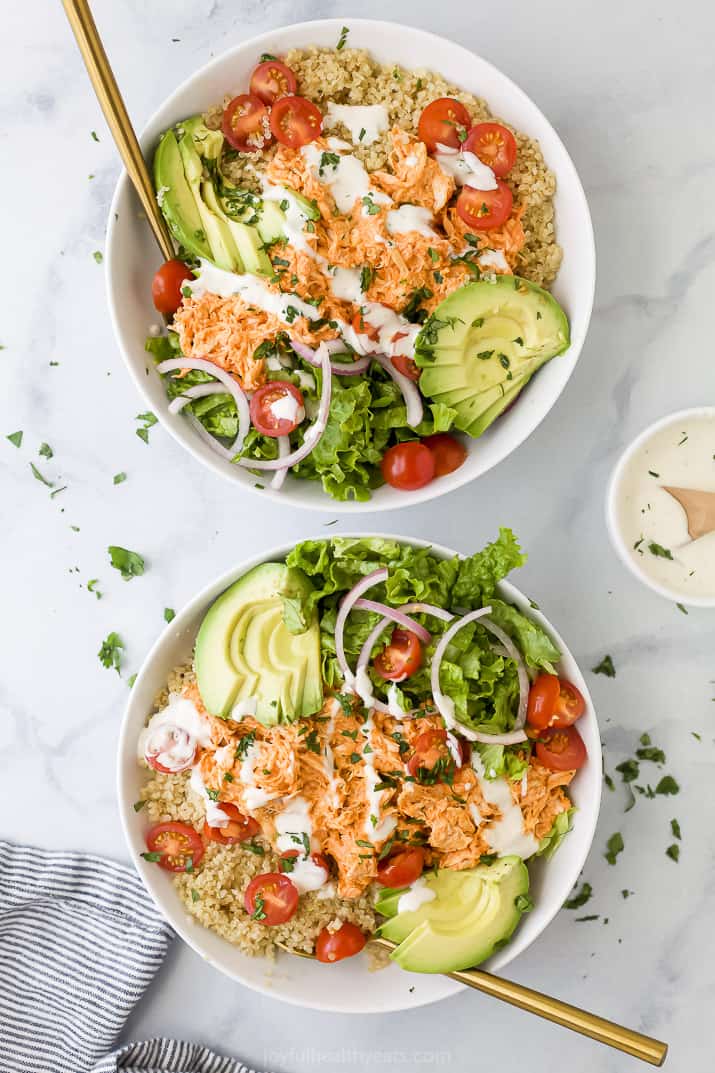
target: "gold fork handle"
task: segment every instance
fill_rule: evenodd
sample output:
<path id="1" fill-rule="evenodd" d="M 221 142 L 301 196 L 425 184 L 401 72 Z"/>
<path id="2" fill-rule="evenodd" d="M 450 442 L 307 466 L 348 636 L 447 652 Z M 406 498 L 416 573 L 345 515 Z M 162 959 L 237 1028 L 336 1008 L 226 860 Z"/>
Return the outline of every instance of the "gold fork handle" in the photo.
<path id="1" fill-rule="evenodd" d="M 151 179 L 145 161 L 91 13 L 87 0 L 63 0 L 63 5 L 76 39 L 94 89 L 128 174 L 138 195 L 157 242 L 166 260 L 175 257 L 174 247 L 168 228 L 157 204 Z"/>
<path id="2" fill-rule="evenodd" d="M 471 969 L 445 974 L 451 978 L 472 988 L 609 1046 L 629 1054 L 654 1066 L 662 1066 L 667 1055 L 668 1048 L 666 1044 L 557 999 L 517 983 L 477 969 Z M 389 950 L 395 950 L 395 944 L 382 938 L 374 938 L 370 941 Z"/>
<path id="3" fill-rule="evenodd" d="M 663 1066 L 667 1053 L 667 1044 L 593 1014 L 589 1012 L 509 980 L 478 970 L 466 970 L 447 974 L 452 978 L 466 985 L 614 1048 L 629 1054 L 652 1065 Z"/>

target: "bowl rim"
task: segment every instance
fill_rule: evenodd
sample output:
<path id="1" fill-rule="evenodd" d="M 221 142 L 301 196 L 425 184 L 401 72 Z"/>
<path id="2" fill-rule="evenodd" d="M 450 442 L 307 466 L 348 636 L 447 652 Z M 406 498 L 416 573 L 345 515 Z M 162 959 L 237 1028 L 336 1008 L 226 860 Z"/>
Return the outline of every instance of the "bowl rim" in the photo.
<path id="1" fill-rule="evenodd" d="M 132 718 L 140 690 L 133 688 L 123 710 L 117 748 L 116 787 L 121 826 L 131 860 L 158 911 L 193 951 L 227 977 L 257 992 L 298 1007 L 353 1014 L 388 1013 L 441 1001 L 463 990 L 467 986 L 456 981 L 442 995 L 420 998 L 419 1003 L 387 1005 L 370 1004 L 369 998 L 361 1009 L 316 1001 L 303 1001 L 290 995 L 279 994 L 274 986 L 247 980 L 239 972 L 216 964 L 203 948 L 200 928 L 192 921 L 187 925 L 187 915 L 173 889 L 172 898 L 177 905 L 164 906 L 165 899 L 155 887 L 149 867 L 134 848 L 131 824 L 137 820 L 137 814 L 124 784 L 123 765 L 126 756 L 136 757 L 136 734 Z M 179 611 L 172 622 L 164 627 L 142 662 L 134 685 L 140 686 L 178 624 L 204 610 L 231 584 L 257 565 L 283 559 L 301 541 L 293 541 L 263 551 L 225 571 L 201 588 Z M 595 782 L 595 795 L 586 807 L 580 808 L 581 844 L 567 882 L 563 883 L 538 932 L 519 947 L 518 933 L 499 953 L 498 972 L 540 938 L 553 920 L 581 873 L 593 843 L 602 797 L 602 782 L 599 776 Z M 530 616 L 546 629 L 577 669 L 578 685 L 587 701 L 588 733 L 584 735 L 589 759 L 600 767 L 600 737 L 596 712 L 588 687 L 575 658 L 559 633 L 542 612 L 509 581 L 501 581 L 498 587 L 513 600 L 521 601 Z M 340 533 L 341 539 L 376 539 L 392 540 L 418 548 L 430 548 L 439 558 L 466 557 L 450 547 L 420 538 L 381 532 L 357 533 Z M 324 534 L 303 539 L 332 539 Z"/>
<path id="2" fill-rule="evenodd" d="M 475 475 L 466 474 L 462 467 L 421 488 L 384 501 L 375 501 L 374 493 L 368 501 L 337 501 L 323 491 L 320 498 L 304 497 L 299 484 L 294 490 L 290 482 L 279 491 L 272 490 L 268 483 L 259 489 L 253 481 L 241 480 L 224 461 L 195 435 L 189 436 L 183 426 L 169 420 L 168 409 L 160 409 L 156 416 L 172 438 L 197 461 L 240 488 L 273 501 L 313 511 L 343 514 L 375 513 L 413 506 L 436 499 L 483 477 L 524 444 L 551 412 L 572 376 L 587 337 L 593 309 L 596 277 L 596 253 L 593 225 L 586 195 L 576 168 L 559 134 L 538 106 L 525 91 L 491 62 L 457 42 L 429 31 L 388 20 L 345 17 L 318 19 L 276 27 L 231 46 L 198 68 L 175 88 L 152 113 L 138 136 L 143 148 L 160 116 L 183 94 L 231 56 L 249 50 L 264 51 L 278 33 L 300 32 L 308 37 L 315 28 L 332 27 L 338 31 L 346 23 L 380 33 L 381 28 L 408 34 L 429 44 L 438 42 L 479 61 L 547 128 L 563 154 L 563 164 L 556 179 L 563 183 L 566 172 L 580 218 L 580 246 L 585 249 L 588 265 L 582 283 L 586 304 L 580 338 L 570 344 L 564 356 L 570 356 L 570 364 L 561 383 L 554 386 L 551 402 L 542 417 L 535 414 L 518 426 L 513 440 L 501 448 L 487 468 Z M 118 179 L 110 205 L 106 238 L 105 281 L 111 323 L 115 340 L 131 378 L 145 402 L 154 407 L 156 402 L 146 393 L 146 379 L 134 365 L 129 346 L 125 347 L 121 324 L 123 318 L 115 297 L 115 230 L 121 226 L 117 207 L 131 186 L 124 168 Z"/>
<path id="3" fill-rule="evenodd" d="M 634 576 L 643 584 L 662 597 L 672 602 L 694 607 L 715 607 L 715 596 L 700 596 L 684 594 L 647 575 L 629 553 L 630 549 L 626 543 L 618 520 L 617 499 L 621 481 L 626 467 L 640 447 L 655 434 L 673 424 L 695 417 L 709 417 L 715 420 L 715 405 L 701 405 L 669 413 L 647 425 L 623 450 L 612 469 L 608 484 L 604 503 L 607 527 L 612 545 L 619 558 Z"/>

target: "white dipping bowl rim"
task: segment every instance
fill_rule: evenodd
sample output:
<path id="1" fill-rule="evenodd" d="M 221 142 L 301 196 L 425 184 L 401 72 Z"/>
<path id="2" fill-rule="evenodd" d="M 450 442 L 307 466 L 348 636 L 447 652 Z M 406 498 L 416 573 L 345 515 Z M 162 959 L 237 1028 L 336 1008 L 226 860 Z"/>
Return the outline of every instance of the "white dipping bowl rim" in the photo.
<path id="1" fill-rule="evenodd" d="M 148 772 L 137 763 L 137 737 L 170 670 L 190 657 L 199 623 L 213 601 L 234 581 L 262 562 L 283 561 L 296 542 L 266 551 L 228 570 L 193 597 L 164 629 L 147 656 L 133 686 L 123 717 L 118 746 L 117 787 L 121 821 L 132 861 L 160 913 L 195 952 L 227 976 L 260 993 L 301 1007 L 345 1013 L 381 1013 L 417 1007 L 457 994 L 465 986 L 442 975 L 406 973 L 395 965 L 377 972 L 369 972 L 365 955 L 330 966 L 283 954 L 272 972 L 266 959 L 250 957 L 192 919 L 180 901 L 168 873 L 139 856 L 146 848 L 143 835 L 147 825 L 143 812 L 133 808 Z M 558 912 L 580 875 L 593 840 L 601 798 L 601 746 L 595 712 L 584 678 L 562 638 L 544 616 L 511 584 L 501 583 L 501 594 L 549 631 L 562 653 L 561 672 L 583 692 L 588 708 L 578 725 L 590 758 L 572 785 L 572 797 L 578 806 L 572 829 L 551 861 L 536 859 L 530 867 L 535 907 L 524 916 L 512 940 L 483 967 L 499 972 L 536 940 Z M 381 533 L 346 533 L 341 538 L 382 538 L 421 548 L 430 547 L 439 558 L 452 558 L 460 554 L 449 548 L 420 539 Z M 547 880 L 550 888 L 548 895 L 539 891 Z M 331 539 L 323 534 L 305 539 Z"/>
<path id="2" fill-rule="evenodd" d="M 607 489 L 605 505 L 607 527 L 612 544 L 619 557 L 634 576 L 642 583 L 661 596 L 671 601 L 694 607 L 715 607 L 715 596 L 698 596 L 686 594 L 677 589 L 668 587 L 650 576 L 641 569 L 633 556 L 619 525 L 617 500 L 621 482 L 626 467 L 636 452 L 655 434 L 668 426 L 677 424 L 685 420 L 700 417 L 711 417 L 715 422 L 715 406 L 698 406 L 670 413 L 648 425 L 625 449 L 619 458 L 612 472 Z"/>
<path id="3" fill-rule="evenodd" d="M 520 446 L 548 415 L 570 378 L 585 340 L 592 309 L 595 284 L 595 246 L 590 212 L 578 174 L 559 136 L 527 94 L 490 63 L 461 46 L 436 35 L 400 24 L 366 19 L 338 18 L 292 24 L 246 40 L 209 62 L 179 86 L 152 116 L 139 139 L 146 158 L 150 160 L 160 133 L 175 122 L 221 99 L 228 90 L 244 91 L 249 72 L 263 51 L 282 53 L 293 47 L 336 45 L 343 25 L 350 26 L 349 46 L 366 48 L 379 60 L 414 68 L 429 67 L 486 100 L 495 113 L 540 142 L 546 163 L 556 175 L 557 188 L 554 200 L 557 237 L 565 256 L 551 292 L 564 307 L 570 322 L 571 344 L 565 353 L 547 363 L 520 396 L 518 404 L 477 441 L 463 437 L 469 452 L 466 462 L 457 470 L 416 491 L 404 492 L 383 484 L 366 502 L 332 500 L 319 482 L 287 478 L 281 491 L 270 490 L 269 481 L 225 460 L 204 443 L 181 414 L 169 414 L 165 389 L 143 344 L 151 323 L 162 320 L 151 304 L 150 283 L 161 260 L 147 223 L 138 217 L 139 206 L 126 173 L 120 176 L 110 208 L 105 259 L 109 307 L 114 333 L 127 368 L 145 401 L 172 436 L 199 462 L 240 487 L 287 505 L 340 514 L 374 512 L 412 506 L 455 490 L 486 473 Z"/>

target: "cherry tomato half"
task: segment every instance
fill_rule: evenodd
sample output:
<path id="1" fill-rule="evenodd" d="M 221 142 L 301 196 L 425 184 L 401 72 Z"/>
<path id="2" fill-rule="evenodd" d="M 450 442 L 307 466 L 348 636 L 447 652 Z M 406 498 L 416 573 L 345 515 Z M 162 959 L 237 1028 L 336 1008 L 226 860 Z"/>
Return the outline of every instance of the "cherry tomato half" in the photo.
<path id="1" fill-rule="evenodd" d="M 157 862 L 163 869 L 173 872 L 182 872 L 196 868 L 204 854 L 204 846 L 200 836 L 192 826 L 178 822 L 168 822 L 154 825 L 146 832 L 145 839 L 149 854 L 160 854 Z"/>
<path id="2" fill-rule="evenodd" d="M 279 869 L 282 873 L 290 873 L 293 869 L 293 863 L 287 863 L 304 856 L 303 852 L 297 849 L 291 849 L 280 854 L 278 863 Z M 330 875 L 330 864 L 326 856 L 321 853 L 318 852 L 309 854 L 313 864 L 325 871 L 326 877 Z"/>
<path id="3" fill-rule="evenodd" d="M 162 314 L 174 314 L 182 303 L 182 286 L 186 280 L 193 280 L 193 274 L 187 266 L 179 259 L 172 259 L 167 261 L 158 269 L 153 278 L 152 285 L 152 297 L 155 308 Z"/>
<path id="4" fill-rule="evenodd" d="M 397 627 L 392 632 L 391 640 L 375 658 L 373 664 L 376 671 L 382 678 L 392 681 L 401 681 L 413 674 L 418 670 L 422 663 L 422 647 L 420 641 L 415 634 L 408 630 Z"/>
<path id="5" fill-rule="evenodd" d="M 398 888 L 410 885 L 421 875 L 424 867 L 424 851 L 419 847 L 412 847 L 407 849 L 399 850 L 378 863 L 377 882 L 386 887 Z"/>
<path id="6" fill-rule="evenodd" d="M 291 95 L 283 97 L 276 101 L 271 110 L 270 117 L 271 132 L 278 142 L 290 148 L 297 148 L 309 143 L 319 137 L 322 127 L 322 114 L 314 103 L 300 96 Z"/>
<path id="7" fill-rule="evenodd" d="M 463 186 L 456 203 L 457 212 L 464 222 L 477 231 L 489 230 L 499 228 L 508 220 L 512 210 L 513 198 L 510 188 L 501 179 L 497 179 L 497 189 L 484 191 L 478 190 L 468 186 Z"/>
<path id="8" fill-rule="evenodd" d="M 249 408 L 251 420 L 257 431 L 266 436 L 273 437 L 287 435 L 297 427 L 305 417 L 305 412 L 303 395 L 297 387 L 288 381 L 270 381 L 257 389 L 251 399 Z"/>
<path id="9" fill-rule="evenodd" d="M 281 97 L 295 94 L 297 83 L 296 77 L 291 68 L 278 60 L 272 59 L 260 63 L 253 71 L 249 85 L 250 94 L 258 98 L 265 104 L 271 104 Z"/>
<path id="10" fill-rule="evenodd" d="M 465 106 L 455 99 L 444 97 L 431 102 L 423 111 L 418 122 L 418 137 L 426 144 L 429 151 L 434 153 L 438 143 L 456 149 L 460 147 L 471 125 L 471 118 Z"/>
<path id="11" fill-rule="evenodd" d="M 242 152 L 256 152 L 266 147 L 272 140 L 269 126 L 270 120 L 270 111 L 260 98 L 251 94 L 241 94 L 230 101 L 223 113 L 222 130 L 224 135 L 233 148 Z"/>
<path id="12" fill-rule="evenodd" d="M 280 873 L 264 873 L 257 876 L 249 883 L 244 895 L 244 907 L 252 918 L 268 926 L 275 926 L 287 922 L 296 912 L 299 894 L 297 888 L 287 876 Z"/>
<path id="13" fill-rule="evenodd" d="M 447 730 L 435 728 L 423 732 L 416 737 L 414 744 L 414 751 L 408 762 L 408 770 L 411 776 L 416 777 L 420 769 L 432 770 L 439 761 L 449 755 L 446 747 L 447 739 Z"/>
<path id="14" fill-rule="evenodd" d="M 315 952 L 317 960 L 324 963 L 332 963 L 357 954 L 365 947 L 367 939 L 357 926 L 349 922 L 344 922 L 337 931 L 329 931 L 327 927 L 322 929 L 316 941 Z"/>
<path id="15" fill-rule="evenodd" d="M 420 370 L 413 359 L 406 355 L 398 354 L 391 358 L 393 366 L 403 375 L 412 381 L 419 381 L 420 374 Z"/>
<path id="16" fill-rule="evenodd" d="M 246 816 L 240 812 L 236 806 L 231 803 L 222 802 L 220 807 L 229 817 L 229 823 L 222 827 L 214 827 L 206 823 L 202 832 L 205 841 L 214 841 L 220 844 L 237 844 L 248 840 L 260 832 L 260 824 L 252 817 Z"/>
<path id="17" fill-rule="evenodd" d="M 581 768 L 587 759 L 586 749 L 584 743 L 575 727 L 569 726 L 563 728 L 551 727 L 540 733 L 536 741 L 536 756 L 543 765 L 551 770 L 560 771 L 577 770 Z"/>
<path id="18" fill-rule="evenodd" d="M 435 477 L 441 477 L 454 471 L 462 465 L 467 456 L 467 451 L 463 444 L 452 436 L 446 433 L 438 433 L 423 439 L 422 443 L 429 449 L 433 456 L 435 465 Z"/>
<path id="19" fill-rule="evenodd" d="M 585 699 L 578 689 L 568 681 L 549 674 L 540 674 L 531 686 L 527 712 L 527 721 L 533 727 L 540 729 L 551 727 L 563 728 L 572 725 L 583 715 L 586 709 Z"/>
<path id="20" fill-rule="evenodd" d="M 517 154 L 517 145 L 513 134 L 505 127 L 499 123 L 488 122 L 478 124 L 472 127 L 463 146 L 463 150 L 473 152 L 483 163 L 491 168 L 496 176 L 502 178 L 506 176 L 515 163 Z"/>
<path id="21" fill-rule="evenodd" d="M 383 456 L 381 464 L 382 475 L 387 483 L 396 488 L 403 490 L 415 490 L 429 483 L 435 475 L 435 462 L 432 453 L 423 443 L 413 441 L 398 444 L 388 449 Z"/>

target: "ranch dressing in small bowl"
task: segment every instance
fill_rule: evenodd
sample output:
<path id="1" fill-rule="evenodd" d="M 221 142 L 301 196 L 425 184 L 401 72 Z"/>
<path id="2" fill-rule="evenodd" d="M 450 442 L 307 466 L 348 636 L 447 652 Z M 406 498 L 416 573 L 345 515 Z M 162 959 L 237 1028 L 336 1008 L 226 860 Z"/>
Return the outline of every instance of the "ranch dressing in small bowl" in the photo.
<path id="1" fill-rule="evenodd" d="M 645 583 L 662 595 L 678 602 L 715 607 L 715 518 L 712 513 L 715 500 L 715 407 L 703 407 L 672 414 L 650 426 L 626 449 L 615 468 L 608 491 L 607 514 L 610 533 L 616 550 L 629 568 Z M 687 500 L 689 490 L 707 494 L 700 498 L 700 519 L 708 528 L 712 517 L 713 530 L 693 539 L 689 532 L 689 514 L 679 499 L 666 488 L 674 489 Z"/>

